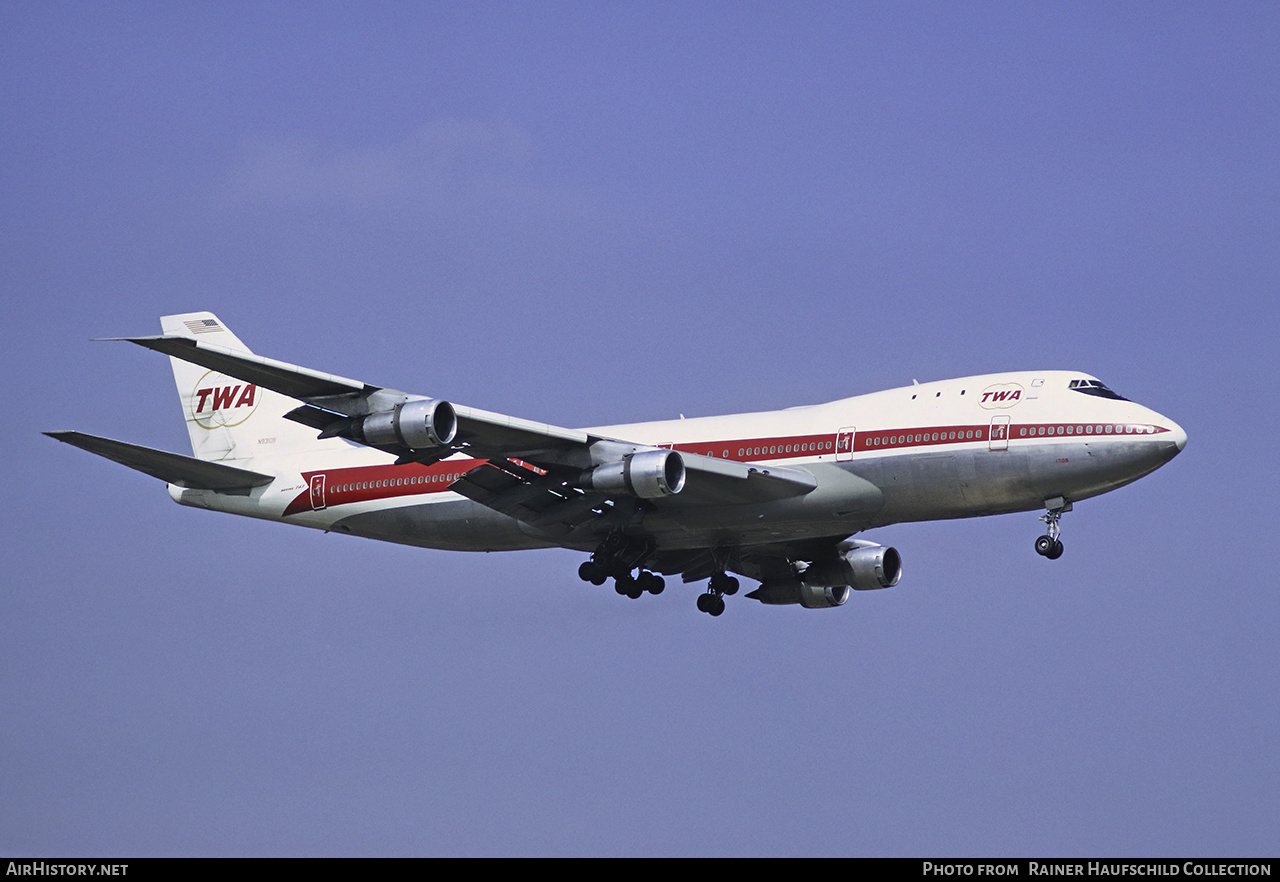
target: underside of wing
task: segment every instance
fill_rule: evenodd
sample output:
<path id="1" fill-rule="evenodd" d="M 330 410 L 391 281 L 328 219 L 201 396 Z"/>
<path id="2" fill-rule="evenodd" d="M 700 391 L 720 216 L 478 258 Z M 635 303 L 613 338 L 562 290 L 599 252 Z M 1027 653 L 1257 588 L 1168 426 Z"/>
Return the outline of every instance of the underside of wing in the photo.
<path id="1" fill-rule="evenodd" d="M 606 497 L 585 490 L 575 485 L 571 475 L 550 472 L 510 459 L 497 459 L 470 472 L 450 486 L 452 490 L 487 507 L 520 521 L 550 538 L 562 542 L 577 530 L 591 531 L 613 508 L 614 503 Z"/>
<path id="2" fill-rule="evenodd" d="M 760 582 L 796 578 L 792 563 L 796 559 L 811 560 L 829 552 L 831 548 L 846 538 L 843 534 L 826 537 L 752 545 L 736 545 L 691 549 L 656 549 L 646 562 L 647 567 L 665 575 L 680 574 L 684 583 L 706 579 L 718 572 L 734 572 Z"/>

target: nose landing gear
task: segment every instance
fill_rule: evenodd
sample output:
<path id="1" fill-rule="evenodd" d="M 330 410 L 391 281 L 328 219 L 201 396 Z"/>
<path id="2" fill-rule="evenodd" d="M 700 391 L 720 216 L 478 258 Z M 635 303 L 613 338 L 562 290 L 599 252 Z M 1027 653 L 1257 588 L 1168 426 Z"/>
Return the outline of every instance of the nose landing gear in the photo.
<path id="1" fill-rule="evenodd" d="M 1046 513 L 1039 518 L 1047 524 L 1047 533 L 1037 538 L 1035 542 L 1035 551 L 1049 560 L 1055 560 L 1062 556 L 1064 549 L 1063 543 L 1060 539 L 1061 530 L 1059 524 L 1061 515 L 1073 509 L 1071 503 L 1061 496 L 1045 501 Z"/>

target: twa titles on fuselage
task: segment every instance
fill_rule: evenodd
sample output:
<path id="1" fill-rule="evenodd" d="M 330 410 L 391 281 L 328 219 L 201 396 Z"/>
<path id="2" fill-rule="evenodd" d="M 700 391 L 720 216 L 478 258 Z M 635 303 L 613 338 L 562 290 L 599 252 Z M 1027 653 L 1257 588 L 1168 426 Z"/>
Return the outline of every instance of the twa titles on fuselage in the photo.
<path id="1" fill-rule="evenodd" d="M 1042 510 L 1047 529 L 1034 545 L 1049 560 L 1062 555 L 1059 519 L 1074 503 L 1123 486 L 1159 468 L 1183 450 L 1187 436 L 1174 421 L 1118 395 L 1090 375 L 1068 371 L 1013 372 L 934 382 L 786 410 L 579 429 L 562 428 L 381 387 L 256 356 L 210 312 L 163 317 L 161 335 L 123 339 L 170 356 L 194 455 L 190 457 L 72 431 L 47 434 L 166 481 L 173 499 L 187 505 L 410 545 L 477 552 L 561 546 L 590 553 L 579 569 L 581 579 L 634 598 L 663 591 L 668 576 L 705 584 L 697 608 L 717 616 L 740 585 L 735 573 L 761 583 L 746 596 L 766 603 L 821 608 L 843 605 L 852 591 L 892 587 L 902 574 L 898 551 L 853 536 L 895 523 Z"/>

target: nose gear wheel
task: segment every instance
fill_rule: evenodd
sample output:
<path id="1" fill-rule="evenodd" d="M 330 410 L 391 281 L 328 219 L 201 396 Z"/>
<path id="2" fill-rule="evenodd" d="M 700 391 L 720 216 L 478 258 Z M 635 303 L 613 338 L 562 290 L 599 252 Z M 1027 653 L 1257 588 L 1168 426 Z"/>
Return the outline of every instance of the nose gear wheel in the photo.
<path id="1" fill-rule="evenodd" d="M 1061 531 L 1059 523 L 1061 516 L 1072 508 L 1071 503 L 1061 497 L 1045 501 L 1047 512 L 1038 518 L 1047 524 L 1047 533 L 1037 538 L 1035 542 L 1035 549 L 1038 554 L 1050 560 L 1055 560 L 1062 556 L 1064 547 L 1060 537 Z"/>

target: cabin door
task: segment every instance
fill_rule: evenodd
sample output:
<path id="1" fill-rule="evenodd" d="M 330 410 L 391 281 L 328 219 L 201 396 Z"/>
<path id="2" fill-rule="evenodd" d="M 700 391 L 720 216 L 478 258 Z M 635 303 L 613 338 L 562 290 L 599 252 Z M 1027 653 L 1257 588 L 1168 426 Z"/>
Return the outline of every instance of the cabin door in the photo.
<path id="1" fill-rule="evenodd" d="M 312 510 L 321 510 L 325 508 L 325 474 L 319 474 L 311 477 L 310 482 L 310 499 Z"/>
<path id="2" fill-rule="evenodd" d="M 989 436 L 989 448 L 993 451 L 1000 451 L 1007 450 L 1010 425 L 1010 415 L 995 415 L 991 422 Z"/>
<path id="3" fill-rule="evenodd" d="M 841 428 L 837 435 L 835 452 L 837 461 L 846 461 L 851 459 L 853 451 L 856 432 L 854 427 Z"/>

